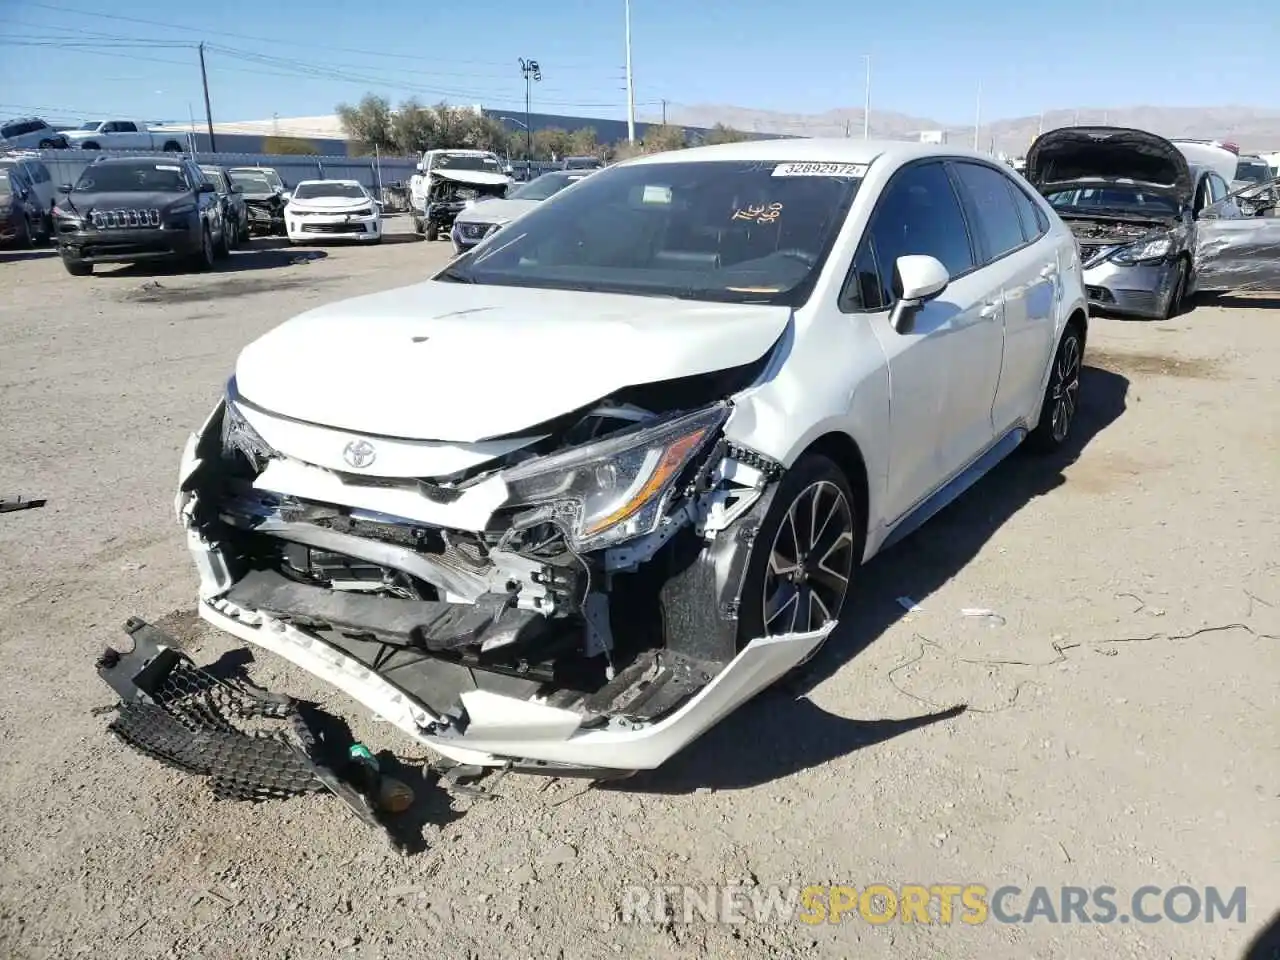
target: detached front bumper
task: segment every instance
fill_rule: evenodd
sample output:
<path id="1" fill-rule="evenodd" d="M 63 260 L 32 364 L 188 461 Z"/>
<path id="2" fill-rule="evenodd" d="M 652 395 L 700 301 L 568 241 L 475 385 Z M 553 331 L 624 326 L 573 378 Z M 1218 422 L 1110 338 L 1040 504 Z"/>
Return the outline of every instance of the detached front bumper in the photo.
<path id="1" fill-rule="evenodd" d="M 486 766 L 513 765 L 527 771 L 553 774 L 565 770 L 631 771 L 656 768 L 739 706 L 814 653 L 835 626 L 834 620 L 815 632 L 755 639 L 705 687 L 680 708 L 654 723 L 634 723 L 616 719 L 603 726 L 585 727 L 588 718 L 576 712 L 479 689 L 461 694 L 465 722 L 435 714 L 380 674 L 326 642 L 315 633 L 217 598 L 199 602 L 199 616 L 219 629 L 280 656 L 339 689 L 415 740 L 456 762 Z"/>
<path id="2" fill-rule="evenodd" d="M 1124 266 L 1107 261 L 1084 269 L 1083 275 L 1089 307 L 1105 312 L 1159 320 L 1166 315 L 1177 277 L 1177 265 L 1172 261 Z"/>
<path id="3" fill-rule="evenodd" d="M 201 251 L 203 225 L 197 219 L 193 224 L 178 228 L 158 227 L 135 229 L 109 229 L 101 230 L 64 223 L 58 224 L 57 239 L 58 250 L 64 257 L 89 263 L 134 262 L 155 259 L 192 256 Z"/>

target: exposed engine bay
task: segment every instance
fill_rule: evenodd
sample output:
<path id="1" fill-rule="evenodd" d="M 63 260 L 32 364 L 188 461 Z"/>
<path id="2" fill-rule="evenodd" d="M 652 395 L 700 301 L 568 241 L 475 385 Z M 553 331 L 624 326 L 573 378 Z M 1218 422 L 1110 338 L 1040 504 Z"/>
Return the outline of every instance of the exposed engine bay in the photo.
<path id="1" fill-rule="evenodd" d="M 433 171 L 429 173 L 426 201 L 426 224 L 446 231 L 452 227 L 454 219 L 470 203 L 492 198 L 505 198 L 509 183 L 489 183 L 465 181 L 451 177 L 447 171 Z"/>
<path id="2" fill-rule="evenodd" d="M 1146 237 L 1158 237 L 1167 233 L 1169 225 L 1144 220 L 1102 219 L 1093 218 L 1077 219 L 1064 215 L 1063 220 L 1076 238 L 1082 261 L 1087 265 L 1101 255 L 1106 255 L 1119 247 L 1134 243 Z"/>
<path id="3" fill-rule="evenodd" d="M 727 442 L 721 431 L 733 408 L 727 398 L 751 384 L 767 363 L 768 355 L 742 367 L 620 390 L 585 408 L 521 432 L 509 452 L 446 476 L 403 479 L 323 471 L 274 451 L 249 420 L 263 415 L 231 385 L 190 452 L 177 506 L 201 568 L 202 598 L 231 619 L 264 616 L 317 636 L 428 708 L 435 718 L 426 728 L 465 730 L 468 719 L 459 697 L 470 691 L 488 691 L 575 713 L 584 726 L 653 721 L 671 712 L 704 687 L 741 651 L 736 612 L 753 540 L 782 469 L 778 463 Z M 397 490 L 445 511 L 497 483 L 507 495 L 476 530 L 437 524 L 300 495 L 287 478 L 319 471 L 350 493 Z"/>

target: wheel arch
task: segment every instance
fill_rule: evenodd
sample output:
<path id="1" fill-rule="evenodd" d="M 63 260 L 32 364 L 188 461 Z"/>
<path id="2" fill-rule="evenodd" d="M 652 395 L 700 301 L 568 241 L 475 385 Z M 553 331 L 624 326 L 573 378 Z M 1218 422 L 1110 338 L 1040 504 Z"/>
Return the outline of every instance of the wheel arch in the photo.
<path id="1" fill-rule="evenodd" d="M 834 462 L 844 473 L 854 495 L 858 518 L 859 532 L 862 540 L 859 546 L 859 557 L 865 546 L 868 530 L 870 489 L 866 461 L 856 441 L 846 433 L 833 431 L 819 436 L 804 449 L 800 456 L 810 453 L 822 455 Z"/>

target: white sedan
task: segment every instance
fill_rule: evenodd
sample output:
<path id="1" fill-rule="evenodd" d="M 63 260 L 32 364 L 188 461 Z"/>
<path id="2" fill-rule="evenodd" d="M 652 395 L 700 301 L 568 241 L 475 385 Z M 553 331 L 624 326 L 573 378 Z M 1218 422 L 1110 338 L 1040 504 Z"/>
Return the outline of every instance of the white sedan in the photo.
<path id="1" fill-rule="evenodd" d="M 840 139 L 755 141 L 641 157 L 606 169 L 541 204 L 427 281 L 306 311 L 243 349 L 223 399 L 186 447 L 176 505 L 199 576 L 199 614 L 222 631 L 285 657 L 350 695 L 409 736 L 454 761 L 550 773 L 624 771 L 655 767 L 813 654 L 834 630 L 859 565 L 913 530 L 1022 444 L 1053 452 L 1069 442 L 1079 405 L 1088 313 L 1075 240 L 1050 206 L 1012 169 L 985 156 L 944 146 Z"/>
<path id="2" fill-rule="evenodd" d="M 352 240 L 376 243 L 381 241 L 382 230 L 380 205 L 362 184 L 354 180 L 305 180 L 297 184 L 285 209 L 286 234 L 292 243 L 312 243 L 325 240 Z"/>

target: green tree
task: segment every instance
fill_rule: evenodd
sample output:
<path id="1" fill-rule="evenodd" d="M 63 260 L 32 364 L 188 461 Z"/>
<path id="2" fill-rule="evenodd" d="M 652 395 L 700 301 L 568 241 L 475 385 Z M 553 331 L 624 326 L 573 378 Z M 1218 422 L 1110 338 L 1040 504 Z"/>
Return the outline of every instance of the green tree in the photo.
<path id="1" fill-rule="evenodd" d="M 646 130 L 642 139 L 643 153 L 653 153 L 684 149 L 687 145 L 687 138 L 684 128 L 668 125 L 651 125 Z"/>
<path id="2" fill-rule="evenodd" d="M 532 138 L 534 159 L 543 160 L 549 160 L 566 156 L 570 148 L 571 138 L 569 133 L 562 128 L 554 127 L 549 127 L 534 131 Z"/>
<path id="3" fill-rule="evenodd" d="M 600 148 L 596 131 L 593 127 L 584 127 L 573 131 L 569 136 L 566 148 L 567 155 L 578 156 L 599 156 Z"/>
<path id="4" fill-rule="evenodd" d="M 350 139 L 365 144 L 371 149 L 375 146 L 384 150 L 395 145 L 393 114 L 388 99 L 372 94 L 366 94 L 355 106 L 340 102 L 335 110 L 343 130 Z"/>
<path id="5" fill-rule="evenodd" d="M 435 124 L 433 112 L 411 98 L 402 102 L 392 118 L 392 138 L 395 148 L 405 155 L 417 154 L 429 150 L 435 136 Z"/>
<path id="6" fill-rule="evenodd" d="M 703 141 L 709 145 L 747 141 L 750 136 L 744 132 L 717 122 L 706 135 Z"/>
<path id="7" fill-rule="evenodd" d="M 278 136 L 266 136 L 263 142 L 263 152 L 270 155 L 305 155 L 314 156 L 323 154 L 318 145 L 311 141 L 302 138 Z"/>

